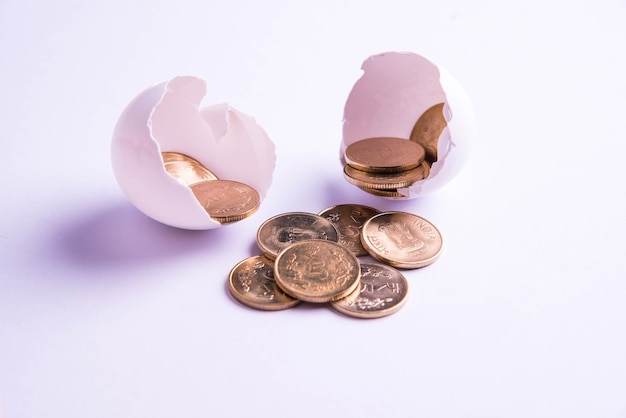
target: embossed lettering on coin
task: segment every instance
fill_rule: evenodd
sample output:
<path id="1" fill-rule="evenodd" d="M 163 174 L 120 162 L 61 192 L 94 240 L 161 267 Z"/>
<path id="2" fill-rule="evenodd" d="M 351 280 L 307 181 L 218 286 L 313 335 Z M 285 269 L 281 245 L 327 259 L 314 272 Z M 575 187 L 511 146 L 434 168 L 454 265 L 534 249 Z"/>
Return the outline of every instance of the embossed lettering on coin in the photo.
<path id="1" fill-rule="evenodd" d="M 243 183 L 229 180 L 207 180 L 191 185 L 190 187 L 199 203 L 204 207 L 210 217 L 221 223 L 227 223 L 237 221 L 248 217 L 257 211 L 260 203 L 260 197 L 257 191 L 253 188 Z"/>
<path id="2" fill-rule="evenodd" d="M 339 233 L 337 229 L 330 221 L 319 215 L 303 212 L 292 212 L 275 216 L 265 221 L 259 228 L 257 232 L 257 243 L 264 255 L 271 259 L 275 259 L 279 252 L 291 244 L 299 241 L 315 239 L 316 240 L 326 240 L 336 242 L 339 240 Z"/>
<path id="3" fill-rule="evenodd" d="M 358 285 L 360 276 L 360 267 L 356 256 L 346 248 L 336 242 L 316 240 L 306 240 L 292 244 L 279 253 L 275 262 L 275 279 L 277 283 L 285 292 L 293 297 L 304 301 L 321 303 L 344 297 L 352 292 Z"/>
<path id="4" fill-rule="evenodd" d="M 393 314 L 399 310 L 407 300 L 409 287 L 407 280 L 399 271 L 392 267 L 378 263 L 361 263 L 361 277 L 359 287 L 345 298 L 330 302 L 331 307 L 347 315 L 360 318 L 377 318 Z"/>
<path id="5" fill-rule="evenodd" d="M 425 151 L 422 145 L 407 139 L 391 137 L 378 137 L 364 139 L 351 144 L 346 149 L 344 155 L 347 164 L 359 170 L 370 172 L 385 172 L 390 173 L 404 171 L 417 167 L 425 157 Z"/>
<path id="6" fill-rule="evenodd" d="M 262 256 L 255 256 L 244 260 L 237 264 L 231 271 L 229 275 L 228 288 L 233 297 L 243 304 L 256 309 L 265 310 L 277 310 L 288 309 L 302 302 L 284 293 L 276 284 L 274 277 L 274 263 L 270 260 Z"/>
<path id="7" fill-rule="evenodd" d="M 327 219 L 335 225 L 339 232 L 339 243 L 352 251 L 357 256 L 362 256 L 369 254 L 363 247 L 360 238 L 360 232 L 364 223 L 370 218 L 381 211 L 368 206 L 356 204 L 342 204 L 333 206 L 322 211 L 318 214 Z"/>
<path id="8" fill-rule="evenodd" d="M 371 218 L 365 223 L 361 232 L 361 241 L 365 249 L 375 258 L 386 263 L 399 268 L 417 268 L 424 267 L 434 262 L 440 256 L 443 246 L 441 234 L 435 226 L 427 220 L 416 215 L 404 212 L 385 212 Z"/>

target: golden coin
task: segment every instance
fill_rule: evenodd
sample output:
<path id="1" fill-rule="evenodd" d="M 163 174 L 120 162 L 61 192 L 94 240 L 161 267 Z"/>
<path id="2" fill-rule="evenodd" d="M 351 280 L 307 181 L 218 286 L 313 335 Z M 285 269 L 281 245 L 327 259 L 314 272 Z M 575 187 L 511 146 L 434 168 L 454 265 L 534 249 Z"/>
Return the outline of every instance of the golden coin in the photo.
<path id="1" fill-rule="evenodd" d="M 293 243 L 278 254 L 275 263 L 274 273 L 276 282 L 284 292 L 295 298 L 309 302 L 322 303 L 345 297 L 349 294 L 358 286 L 360 277 L 360 265 L 355 255 L 349 250 L 336 242 L 316 240 L 307 240 Z"/>
<path id="2" fill-rule="evenodd" d="M 348 182 L 361 188 L 386 190 L 387 189 L 395 189 L 407 187 L 418 181 L 423 179 L 424 169 L 421 165 L 412 169 L 397 173 L 374 173 L 358 170 L 349 165 L 344 165 L 344 177 Z"/>
<path id="3" fill-rule="evenodd" d="M 363 187 L 359 187 L 364 191 L 373 195 L 391 198 L 404 198 L 408 197 L 408 195 L 399 191 L 398 189 L 376 189 Z"/>
<path id="4" fill-rule="evenodd" d="M 203 165 L 199 161 L 185 154 L 177 152 L 165 151 L 161 153 L 164 163 L 179 162 L 186 162 L 192 164 Z"/>
<path id="5" fill-rule="evenodd" d="M 342 299 L 330 302 L 330 306 L 334 309 L 349 316 L 367 319 L 388 316 L 398 311 L 404 304 L 408 298 L 409 284 L 405 277 L 395 268 L 379 263 L 361 263 L 361 270 L 360 285 L 349 295 Z"/>
<path id="6" fill-rule="evenodd" d="M 330 207 L 320 212 L 319 215 L 327 219 L 334 224 L 339 232 L 339 243 L 350 250 L 357 256 L 362 256 L 369 254 L 363 247 L 360 240 L 360 232 L 363 225 L 366 220 L 381 212 L 378 210 L 368 206 L 356 204 L 342 204 Z"/>
<path id="7" fill-rule="evenodd" d="M 302 301 L 293 298 L 282 291 L 276 284 L 274 277 L 274 263 L 270 260 L 263 256 L 253 256 L 238 263 L 231 271 L 229 275 L 228 286 L 230 292 L 233 297 L 241 303 L 253 308 L 263 310 L 281 310 L 290 308 L 300 303 Z"/>
<path id="8" fill-rule="evenodd" d="M 185 186 L 189 186 L 204 180 L 218 180 L 217 176 L 196 160 L 184 154 L 172 152 L 162 152 L 162 158 L 164 162 L 164 166 L 168 174 Z"/>
<path id="9" fill-rule="evenodd" d="M 278 215 L 266 220 L 259 228 L 257 232 L 257 244 L 265 256 L 271 259 L 275 259 L 279 252 L 291 244 L 299 241 L 315 239 L 316 240 L 325 240 L 337 242 L 339 238 L 339 233 L 336 227 L 328 220 L 318 215 L 304 212 L 292 212 Z"/>
<path id="10" fill-rule="evenodd" d="M 376 137 L 361 140 L 349 145 L 344 152 L 344 156 L 347 164 L 359 170 L 376 173 L 382 172 L 393 173 L 409 170 L 418 166 L 425 157 L 425 150 L 420 144 L 407 139 L 391 137 Z"/>
<path id="11" fill-rule="evenodd" d="M 424 267 L 436 261 L 442 252 L 443 244 L 442 237 L 438 229 L 431 223 L 425 219 L 414 214 L 403 212 L 384 212 L 371 218 L 364 224 L 361 234 L 361 242 L 370 255 L 378 260 L 398 268 L 410 269 Z"/>
<path id="12" fill-rule="evenodd" d="M 448 125 L 443 113 L 444 103 L 439 103 L 426 110 L 419 118 L 414 126 L 410 136 L 410 140 L 423 146 L 426 154 L 425 159 L 431 164 L 437 160 L 438 141 L 444 128 Z"/>
<path id="13" fill-rule="evenodd" d="M 423 178 L 425 179 L 429 177 L 431 168 L 431 163 L 427 162 L 429 161 L 423 160 L 425 161 L 422 161 L 421 165 L 423 169 Z"/>
<path id="14" fill-rule="evenodd" d="M 228 223 L 237 221 L 248 217 L 257 211 L 260 204 L 260 197 L 257 191 L 250 186 L 240 182 L 227 180 L 206 180 L 189 186 L 199 203 L 203 206 L 211 218 L 221 223 Z"/>

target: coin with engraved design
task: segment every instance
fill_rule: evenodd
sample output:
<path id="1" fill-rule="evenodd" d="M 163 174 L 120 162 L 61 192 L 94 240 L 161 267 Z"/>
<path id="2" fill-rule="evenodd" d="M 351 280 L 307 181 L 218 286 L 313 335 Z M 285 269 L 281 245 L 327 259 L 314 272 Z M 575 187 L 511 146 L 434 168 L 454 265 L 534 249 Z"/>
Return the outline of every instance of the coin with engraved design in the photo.
<path id="1" fill-rule="evenodd" d="M 306 240 L 294 243 L 280 252 L 275 261 L 274 274 L 276 282 L 283 291 L 293 297 L 307 302 L 322 303 L 342 298 L 348 295 L 358 286 L 360 279 L 360 267 L 359 262 L 355 255 L 348 249 L 336 242 L 317 240 Z"/>
<path id="2" fill-rule="evenodd" d="M 378 263 L 361 263 L 361 276 L 359 286 L 349 295 L 344 298 L 329 302 L 332 308 L 344 314 L 354 317 L 367 319 L 388 316 L 398 311 L 405 303 L 408 297 L 409 285 L 405 277 L 397 270 L 390 266 Z"/>
<path id="3" fill-rule="evenodd" d="M 203 206 L 211 218 L 223 224 L 238 221 L 248 217 L 256 212 L 260 203 L 260 197 L 257 191 L 252 187 L 246 184 L 240 182 L 228 180 L 205 180 L 190 186 L 191 189 L 199 203 Z"/>
<path id="4" fill-rule="evenodd" d="M 340 204 L 325 209 L 318 214 L 327 219 L 335 225 L 339 232 L 339 243 L 351 250 L 357 256 L 364 256 L 369 254 L 363 247 L 360 240 L 360 232 L 363 225 L 368 219 L 381 212 L 379 210 L 368 206 L 357 204 Z"/>
<path id="5" fill-rule="evenodd" d="M 257 231 L 257 243 L 263 254 L 270 259 L 275 259 L 279 252 L 291 244 L 305 240 L 325 240 L 336 242 L 339 240 L 339 233 L 336 227 L 328 220 L 320 215 L 304 212 L 291 212 L 280 214 L 268 219 L 261 225 Z"/>
<path id="6" fill-rule="evenodd" d="M 440 232 L 431 222 L 414 214 L 403 212 L 384 212 L 370 218 L 363 226 L 361 233 L 361 242 L 370 255 L 378 260 L 395 267 L 409 269 L 420 268 L 429 265 L 438 259 L 442 252 L 443 242 Z"/>
<path id="7" fill-rule="evenodd" d="M 274 262 L 263 256 L 253 256 L 242 261 L 233 267 L 229 275 L 228 284 L 228 288 L 232 296 L 241 303 L 247 306 L 257 309 L 271 311 L 288 309 L 297 305 L 302 302 L 290 296 L 283 292 L 276 284 L 274 277 Z"/>

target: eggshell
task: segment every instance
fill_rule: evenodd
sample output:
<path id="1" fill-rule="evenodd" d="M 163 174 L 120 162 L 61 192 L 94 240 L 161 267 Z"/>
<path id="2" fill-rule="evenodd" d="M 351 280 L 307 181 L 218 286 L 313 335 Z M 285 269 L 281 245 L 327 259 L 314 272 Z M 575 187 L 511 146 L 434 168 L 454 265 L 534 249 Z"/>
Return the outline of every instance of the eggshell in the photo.
<path id="1" fill-rule="evenodd" d="M 226 104 L 218 104 L 200 108 L 200 104 L 207 91 L 206 82 L 194 76 L 180 76 L 150 87 L 134 98 L 120 116 L 113 133 L 111 148 L 111 157 L 114 174 L 121 189 L 132 203 L 141 211 L 155 220 L 175 227 L 198 230 L 215 228 L 222 225 L 209 217 L 206 211 L 197 201 L 190 188 L 181 184 L 166 172 L 161 155 L 165 151 L 183 153 L 196 159 L 221 179 L 243 182 L 255 188 L 263 200 L 271 184 L 275 165 L 275 148 L 273 142 L 252 117 L 241 112 Z"/>
<path id="2" fill-rule="evenodd" d="M 444 103 L 443 112 L 447 125 L 442 131 L 437 144 L 438 159 L 432 165 L 430 174 L 427 178 L 399 191 L 406 197 L 392 199 L 410 199 L 419 197 L 435 191 L 447 183 L 460 172 L 468 159 L 475 134 L 475 125 L 473 109 L 467 95 L 459 83 L 444 69 L 427 59 L 417 54 L 409 52 L 386 52 L 367 58 L 362 65 L 363 74 L 353 87 L 344 106 L 343 133 L 340 150 L 340 162 L 345 165 L 344 151 L 348 146 L 359 140 L 374 137 L 396 137 L 409 139 L 416 122 L 425 111 L 440 103 Z"/>

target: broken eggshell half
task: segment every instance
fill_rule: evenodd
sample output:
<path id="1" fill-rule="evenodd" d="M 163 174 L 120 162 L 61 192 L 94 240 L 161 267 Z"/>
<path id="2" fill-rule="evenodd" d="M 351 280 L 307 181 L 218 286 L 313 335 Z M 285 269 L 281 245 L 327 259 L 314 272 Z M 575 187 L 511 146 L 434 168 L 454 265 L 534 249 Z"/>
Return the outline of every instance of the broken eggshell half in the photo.
<path id="1" fill-rule="evenodd" d="M 386 52 L 367 58 L 362 65 L 363 73 L 352 88 L 344 108 L 343 131 L 340 153 L 341 164 L 346 165 L 344 154 L 348 146 L 362 139 L 378 137 L 394 137 L 412 140 L 421 133 L 425 142 L 426 156 L 431 166 L 429 176 L 399 190 L 388 197 L 394 199 L 412 199 L 431 193 L 447 183 L 461 171 L 468 158 L 475 134 L 474 116 L 471 104 L 463 88 L 448 72 L 429 60 L 417 54 L 408 52 Z"/>
<path id="2" fill-rule="evenodd" d="M 194 76 L 179 76 L 146 89 L 132 100 L 119 117 L 112 136 L 111 157 L 114 174 L 120 187 L 129 200 L 146 215 L 162 223 L 183 229 L 202 230 L 216 228 L 223 225 L 211 218 L 198 201 L 190 188 L 180 183 L 166 171 L 161 152 L 175 152 L 187 155 L 197 160 L 220 179 L 236 181 L 252 186 L 259 194 L 262 202 L 271 184 L 275 165 L 275 148 L 273 142 L 253 118 L 223 103 L 200 108 L 200 104 L 207 91 L 206 82 Z"/>

